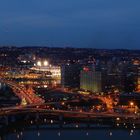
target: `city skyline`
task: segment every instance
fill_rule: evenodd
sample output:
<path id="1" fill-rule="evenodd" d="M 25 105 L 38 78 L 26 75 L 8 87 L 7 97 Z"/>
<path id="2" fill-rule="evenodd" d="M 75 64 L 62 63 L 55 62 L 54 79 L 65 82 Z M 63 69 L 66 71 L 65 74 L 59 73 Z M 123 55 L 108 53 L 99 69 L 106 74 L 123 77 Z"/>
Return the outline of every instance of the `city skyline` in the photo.
<path id="1" fill-rule="evenodd" d="M 40 140 L 50 138 L 54 140 L 62 140 L 68 137 L 69 140 L 77 138 L 77 140 L 91 139 L 96 138 L 94 139 L 116 140 L 116 136 L 123 137 L 130 140 L 135 140 L 139 139 L 140 121 L 140 50 L 126 50 L 122 49 L 114 50 L 101 49 L 65 48 L 24 47 L 20 48 L 16 47 L 1 47 L 0 50 L 0 139 L 4 140 L 13 139 L 13 140 L 20 139 L 30 139 L 31 137 Z"/>
<path id="2" fill-rule="evenodd" d="M 60 47 L 64 47 L 68 46 L 73 47 L 98 48 L 98 49 L 102 48 L 113 49 L 121 48 L 126 49 L 139 49 L 140 42 L 139 40 L 140 30 L 139 26 L 140 22 L 139 16 L 138 16 L 140 12 L 139 7 L 140 2 L 136 0 L 133 1 L 133 3 L 129 0 L 120 1 L 113 2 L 110 0 L 105 1 L 101 0 L 90 0 L 86 1 L 82 0 L 61 1 L 51 0 L 46 1 L 44 0 L 40 1 L 36 0 L 32 1 L 26 0 L 20 2 L 16 0 L 12 1 L 7 0 L 1 2 L 0 9 L 0 37 L 0 46 L 6 45 L 25 46 L 41 46 Z"/>

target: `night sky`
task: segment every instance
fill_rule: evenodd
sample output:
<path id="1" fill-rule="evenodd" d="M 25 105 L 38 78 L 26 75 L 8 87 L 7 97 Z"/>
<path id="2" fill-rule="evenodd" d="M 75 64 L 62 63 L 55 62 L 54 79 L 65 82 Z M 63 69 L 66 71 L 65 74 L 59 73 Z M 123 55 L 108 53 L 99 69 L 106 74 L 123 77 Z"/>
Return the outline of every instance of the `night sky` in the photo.
<path id="1" fill-rule="evenodd" d="M 66 46 L 79 47 L 106 48 L 118 48 L 139 49 L 140 43 L 140 0 L 0 0 L 0 45 L 14 45 L 18 46 L 33 45 L 40 45 L 54 47 L 62 47 Z"/>

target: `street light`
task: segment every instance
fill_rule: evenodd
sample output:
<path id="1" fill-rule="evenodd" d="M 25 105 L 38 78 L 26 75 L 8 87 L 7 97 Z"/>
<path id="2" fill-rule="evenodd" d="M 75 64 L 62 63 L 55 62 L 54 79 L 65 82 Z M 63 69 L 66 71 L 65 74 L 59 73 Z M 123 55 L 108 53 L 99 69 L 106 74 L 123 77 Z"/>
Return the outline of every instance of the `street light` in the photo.
<path id="1" fill-rule="evenodd" d="M 130 106 L 133 107 L 134 106 L 134 102 L 130 102 Z"/>
<path id="2" fill-rule="evenodd" d="M 134 106 L 134 102 L 131 101 L 130 104 L 130 105 L 131 110 Z"/>

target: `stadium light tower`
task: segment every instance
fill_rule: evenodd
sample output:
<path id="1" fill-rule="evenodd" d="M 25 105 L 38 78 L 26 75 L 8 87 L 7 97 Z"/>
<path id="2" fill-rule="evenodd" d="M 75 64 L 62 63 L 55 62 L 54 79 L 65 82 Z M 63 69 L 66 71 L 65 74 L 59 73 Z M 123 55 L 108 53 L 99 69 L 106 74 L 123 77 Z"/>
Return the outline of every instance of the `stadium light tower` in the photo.
<path id="1" fill-rule="evenodd" d="M 45 61 L 43 62 L 44 66 L 48 66 L 49 65 L 48 61 Z"/>
<path id="2" fill-rule="evenodd" d="M 37 66 L 41 66 L 42 65 L 41 61 L 38 61 L 37 64 Z"/>

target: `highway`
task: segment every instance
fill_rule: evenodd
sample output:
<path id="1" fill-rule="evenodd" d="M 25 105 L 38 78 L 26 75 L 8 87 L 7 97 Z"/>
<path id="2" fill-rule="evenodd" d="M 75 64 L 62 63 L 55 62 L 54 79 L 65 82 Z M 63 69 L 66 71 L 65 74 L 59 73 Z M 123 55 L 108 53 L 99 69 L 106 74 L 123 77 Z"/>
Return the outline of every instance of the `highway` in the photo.
<path id="1" fill-rule="evenodd" d="M 84 117 L 82 116 L 86 117 L 88 116 L 96 118 L 101 117 L 99 118 L 104 117 L 102 118 L 106 117 L 110 118 L 111 117 L 116 118 L 120 117 L 118 118 L 125 118 L 140 119 L 140 116 L 136 114 L 125 114 L 117 113 L 113 112 L 113 113 L 107 111 L 105 112 L 95 112 L 75 111 L 64 110 L 54 109 L 44 109 L 37 107 L 33 105 L 33 106 L 32 108 L 30 104 L 30 108 L 26 107 L 19 106 L 15 107 L 13 107 L 5 108 L 1 109 L 0 114 L 0 116 L 11 115 L 31 113 L 34 113 L 51 114 L 49 115 L 53 114 L 57 115 L 62 114 L 65 116 L 78 117 L 76 118 Z M 45 104 L 48 105 L 50 104 Z"/>
<path id="2" fill-rule="evenodd" d="M 28 105 L 29 104 L 38 104 L 42 103 L 42 104 L 46 101 L 34 94 L 33 90 L 27 90 L 25 87 L 18 84 L 12 81 L 6 80 L 0 77 L 0 80 L 1 82 L 6 84 L 12 88 L 14 92 L 21 100 L 25 99 Z"/>

